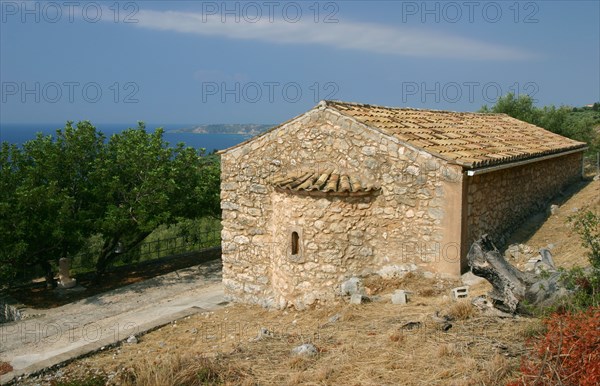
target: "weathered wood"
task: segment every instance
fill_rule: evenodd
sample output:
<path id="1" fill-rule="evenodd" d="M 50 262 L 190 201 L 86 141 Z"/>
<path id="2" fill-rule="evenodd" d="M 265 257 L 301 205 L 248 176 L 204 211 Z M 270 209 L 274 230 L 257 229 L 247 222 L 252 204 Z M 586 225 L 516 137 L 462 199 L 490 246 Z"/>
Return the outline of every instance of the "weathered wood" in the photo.
<path id="1" fill-rule="evenodd" d="M 560 282 L 560 273 L 556 271 L 550 251 L 544 248 L 540 252 L 542 258 L 543 270 L 550 274 L 541 275 L 528 272 L 522 272 L 507 262 L 486 234 L 472 244 L 467 257 L 472 271 L 475 275 L 482 277 L 492 284 L 493 288 L 489 295 L 493 304 L 497 309 L 514 314 L 526 312 L 524 305 L 541 306 L 548 305 L 567 292 Z"/>

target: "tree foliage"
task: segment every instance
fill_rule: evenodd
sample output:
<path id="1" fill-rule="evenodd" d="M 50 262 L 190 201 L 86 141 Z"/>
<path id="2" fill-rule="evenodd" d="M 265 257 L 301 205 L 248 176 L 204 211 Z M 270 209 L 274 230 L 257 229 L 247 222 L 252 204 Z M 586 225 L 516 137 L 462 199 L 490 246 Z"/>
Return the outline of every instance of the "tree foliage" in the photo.
<path id="1" fill-rule="evenodd" d="M 539 108 L 535 106 L 531 97 L 527 95 L 522 95 L 516 96 L 511 93 L 499 98 L 493 107 L 483 106 L 479 112 L 504 113 L 510 116 L 538 126 L 553 132 L 579 141 L 586 142 L 590 148 L 590 152 L 596 152 L 600 151 L 600 114 L 593 108 L 585 111 L 581 111 L 568 106 L 555 107 L 554 105 Z"/>
<path id="2" fill-rule="evenodd" d="M 97 271 L 102 273 L 116 256 L 116 250 L 126 250 L 135 246 L 160 225 L 205 215 L 219 216 L 219 161 L 217 156 L 205 156 L 204 149 L 185 148 L 182 143 L 172 148 L 164 141 L 162 128 L 149 133 L 141 122 L 136 129 L 128 129 L 107 139 L 88 121 L 73 126 L 70 122 L 54 136 L 39 136 L 20 147 L 3 142 L 0 151 L 0 234 L 2 241 L 0 252 L 0 279 L 9 280 L 19 269 L 29 265 L 39 264 L 49 271 L 49 261 L 75 254 L 91 236 L 101 236 L 103 247 L 97 259 Z"/>

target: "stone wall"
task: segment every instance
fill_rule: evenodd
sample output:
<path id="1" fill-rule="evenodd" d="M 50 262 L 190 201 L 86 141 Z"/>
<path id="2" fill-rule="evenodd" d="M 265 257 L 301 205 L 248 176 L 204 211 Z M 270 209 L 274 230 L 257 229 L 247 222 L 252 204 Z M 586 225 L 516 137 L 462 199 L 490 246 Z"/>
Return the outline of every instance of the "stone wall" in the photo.
<path id="1" fill-rule="evenodd" d="M 510 233 L 528 217 L 538 211 L 547 209 L 549 200 L 569 185 L 581 179 L 582 152 L 572 154 L 488 173 L 467 177 L 468 194 L 467 199 L 468 217 L 467 248 L 484 233 L 489 234 L 499 247 L 503 245 Z"/>
<path id="2" fill-rule="evenodd" d="M 341 282 L 354 275 L 363 275 L 380 270 L 393 271 L 420 268 L 431 271 L 440 270 L 444 243 L 448 243 L 448 212 L 462 203 L 449 202 L 447 192 L 449 188 L 460 191 L 463 176 L 459 167 L 449 165 L 425 152 L 400 144 L 398 140 L 382 134 L 332 110 L 313 110 L 259 137 L 228 151 L 222 155 L 222 175 L 221 196 L 223 215 L 222 247 L 223 251 L 223 283 L 230 298 L 244 302 L 257 303 L 270 307 L 284 307 L 290 304 L 302 309 L 318 300 L 325 301 L 334 297 Z M 379 194 L 365 197 L 341 197 L 301 195 L 277 191 L 268 182 L 274 174 L 299 169 L 313 170 L 336 167 L 382 186 Z M 300 254 L 292 256 L 290 252 L 290 236 L 293 231 L 300 235 Z"/>

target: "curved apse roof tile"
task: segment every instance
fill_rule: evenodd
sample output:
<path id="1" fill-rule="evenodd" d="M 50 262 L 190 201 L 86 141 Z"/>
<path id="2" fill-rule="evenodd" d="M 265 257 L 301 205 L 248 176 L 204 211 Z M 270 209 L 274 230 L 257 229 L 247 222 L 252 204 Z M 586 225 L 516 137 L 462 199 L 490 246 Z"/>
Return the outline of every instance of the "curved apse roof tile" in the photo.
<path id="1" fill-rule="evenodd" d="M 381 189 L 377 184 L 366 181 L 357 175 L 339 171 L 333 168 L 329 168 L 322 170 L 296 170 L 280 173 L 271 179 L 271 183 L 275 188 L 292 193 L 317 193 L 332 195 L 341 195 L 356 196 L 365 195 L 377 192 Z"/>

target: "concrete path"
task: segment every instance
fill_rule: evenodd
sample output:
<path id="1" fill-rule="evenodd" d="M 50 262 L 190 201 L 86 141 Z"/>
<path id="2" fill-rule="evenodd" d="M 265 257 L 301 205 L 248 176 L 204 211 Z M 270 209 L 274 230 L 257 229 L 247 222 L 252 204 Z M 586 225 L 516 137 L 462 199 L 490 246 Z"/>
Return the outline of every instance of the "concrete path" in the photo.
<path id="1" fill-rule="evenodd" d="M 0 377 L 0 384 L 4 384 L 24 374 L 31 374 L 51 366 L 65 362 L 128 338 L 130 336 L 148 331 L 189 315 L 221 307 L 225 304 L 221 282 L 221 263 L 219 259 L 196 266 L 180 270 L 49 310 L 27 310 L 31 313 L 39 313 L 37 317 L 0 325 L 0 361 L 9 362 L 13 368 L 12 372 Z"/>

